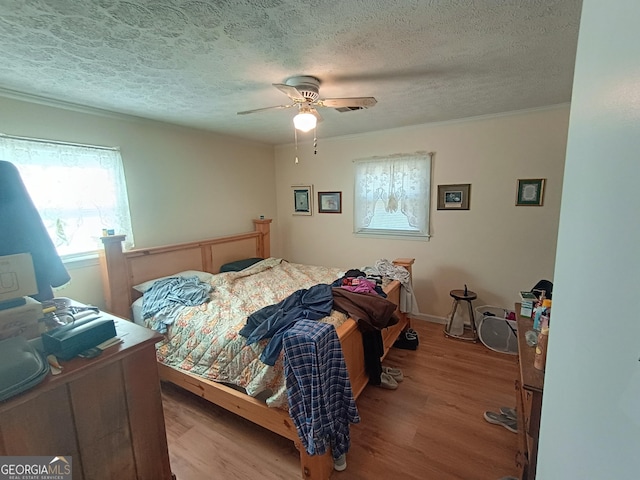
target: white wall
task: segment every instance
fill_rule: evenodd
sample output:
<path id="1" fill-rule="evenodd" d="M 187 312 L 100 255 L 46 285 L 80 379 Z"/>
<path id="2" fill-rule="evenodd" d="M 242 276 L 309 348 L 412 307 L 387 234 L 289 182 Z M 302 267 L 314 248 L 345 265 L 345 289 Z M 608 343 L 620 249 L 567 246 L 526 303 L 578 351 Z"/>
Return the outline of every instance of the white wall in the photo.
<path id="1" fill-rule="evenodd" d="M 273 150 L 271 146 L 220 136 L 207 132 L 124 116 L 89 113 L 35 104 L 12 99 L 0 98 L 0 129 L 2 133 L 88 144 L 119 146 L 121 150 L 128 190 L 136 247 L 152 246 L 211 237 L 254 230 L 251 219 L 262 215 L 273 217 L 276 213 L 276 203 Z M 94 263 L 69 266 L 72 282 L 55 293 L 59 296 L 67 296 L 103 307 L 101 279 L 98 266 Z"/>
<path id="2" fill-rule="evenodd" d="M 314 156 L 309 143 L 299 147 L 300 164 L 294 164 L 295 153 L 292 145 L 276 147 L 276 168 L 278 212 L 278 252 L 288 260 L 306 263 L 333 265 L 346 268 L 369 265 L 379 258 L 414 257 L 414 287 L 422 314 L 445 317 L 452 306 L 449 291 L 467 285 L 479 295 L 476 306 L 487 304 L 513 308 L 519 290 L 532 288 L 541 278 L 552 280 L 553 274 L 568 121 L 569 106 L 565 105 L 552 108 L 461 121 L 402 128 L 369 134 L 328 139 L 322 138 L 322 123 L 318 130 L 318 153 Z M 430 242 L 360 238 L 353 235 L 353 159 L 418 150 L 434 152 L 432 182 L 431 237 Z M 470 211 L 436 211 L 438 184 L 471 183 Z M 521 178 L 547 178 L 543 207 L 515 207 L 517 180 Z M 314 184 L 314 211 L 312 216 L 292 216 L 291 184 Z M 317 191 L 343 191 L 343 214 L 317 214 Z"/>
<path id="3" fill-rule="evenodd" d="M 638 186 L 640 181 L 640 32 L 640 3 L 636 0 L 621 0 L 614 3 L 584 0 L 577 54 L 556 262 L 553 308 L 543 403 L 538 474 L 539 480 L 572 479 L 630 479 L 640 477 L 640 325 L 638 310 L 638 292 L 640 288 L 640 199 Z"/>
<path id="4" fill-rule="evenodd" d="M 511 307 L 520 288 L 529 288 L 542 278 L 552 279 L 569 106 L 440 124 L 403 128 L 366 135 L 325 139 L 320 135 L 318 155 L 312 156 L 309 144 L 300 146 L 300 164 L 294 166 L 292 145 L 277 147 L 275 164 L 273 148 L 200 131 L 123 116 L 86 113 L 0 98 L 0 121 L 4 133 L 82 143 L 120 146 L 125 166 L 136 243 L 139 248 L 251 230 L 251 219 L 261 215 L 273 218 L 272 254 L 295 261 L 347 267 L 367 265 L 379 258 L 415 257 L 415 288 L 422 313 L 444 318 L 450 307 L 449 291 L 466 284 L 480 295 L 475 305 L 487 304 Z M 433 206 L 431 219 L 432 241 L 426 242 L 354 238 L 352 231 L 352 159 L 369 156 L 419 150 L 434 151 L 432 202 L 436 203 L 436 184 L 472 183 L 470 211 L 438 211 Z M 318 214 L 315 199 L 313 217 L 291 216 L 291 184 L 312 182 L 315 190 L 339 190 L 343 192 L 343 215 Z M 103 306 L 101 281 L 96 264 L 71 265 L 72 282 L 55 293 Z M 517 178 L 547 178 L 544 207 L 515 207 Z"/>

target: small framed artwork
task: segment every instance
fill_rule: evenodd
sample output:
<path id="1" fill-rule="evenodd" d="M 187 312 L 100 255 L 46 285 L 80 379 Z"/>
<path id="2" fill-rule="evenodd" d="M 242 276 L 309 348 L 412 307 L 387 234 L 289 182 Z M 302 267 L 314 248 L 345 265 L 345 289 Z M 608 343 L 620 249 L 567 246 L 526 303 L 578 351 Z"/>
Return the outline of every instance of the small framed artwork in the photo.
<path id="1" fill-rule="evenodd" d="M 438 185 L 438 195 L 437 210 L 469 210 L 470 200 L 470 190 L 471 184 L 455 184 L 453 185 Z"/>
<path id="2" fill-rule="evenodd" d="M 341 192 L 318 192 L 318 213 L 341 213 Z"/>
<path id="3" fill-rule="evenodd" d="M 312 215 L 312 185 L 296 185 L 292 186 L 293 200 L 293 215 Z"/>
<path id="4" fill-rule="evenodd" d="M 545 179 L 519 179 L 518 182 L 517 191 L 516 206 L 543 206 L 543 197 L 544 193 Z"/>

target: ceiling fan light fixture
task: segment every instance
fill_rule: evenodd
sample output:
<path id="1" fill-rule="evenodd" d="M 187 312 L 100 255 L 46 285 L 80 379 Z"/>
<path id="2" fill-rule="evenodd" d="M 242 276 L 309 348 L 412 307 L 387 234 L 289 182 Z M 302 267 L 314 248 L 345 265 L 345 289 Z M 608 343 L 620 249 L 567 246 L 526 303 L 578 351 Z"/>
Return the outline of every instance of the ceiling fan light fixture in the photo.
<path id="1" fill-rule="evenodd" d="M 293 122 L 296 129 L 303 132 L 308 132 L 316 127 L 317 120 L 315 116 L 308 111 L 302 110 L 293 118 Z"/>

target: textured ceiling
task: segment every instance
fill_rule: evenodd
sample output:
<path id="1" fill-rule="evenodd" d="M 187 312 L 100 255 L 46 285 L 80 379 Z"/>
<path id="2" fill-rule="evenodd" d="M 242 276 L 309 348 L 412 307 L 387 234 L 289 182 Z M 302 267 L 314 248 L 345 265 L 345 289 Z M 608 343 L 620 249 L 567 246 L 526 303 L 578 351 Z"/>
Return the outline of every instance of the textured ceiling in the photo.
<path id="1" fill-rule="evenodd" d="M 0 0 L 0 95 L 22 98 L 22 94 L 154 119 L 275 144 L 293 142 L 292 118 L 296 109 L 276 110 L 238 116 L 238 111 L 290 103 L 288 97 L 271 85 L 294 75 L 312 75 L 321 79 L 320 97 L 374 96 L 379 102 L 374 108 L 343 113 L 326 107 L 319 110 L 325 120 L 318 127 L 319 138 L 552 105 L 570 101 L 581 1 L 577 0 L 213 0 Z"/>

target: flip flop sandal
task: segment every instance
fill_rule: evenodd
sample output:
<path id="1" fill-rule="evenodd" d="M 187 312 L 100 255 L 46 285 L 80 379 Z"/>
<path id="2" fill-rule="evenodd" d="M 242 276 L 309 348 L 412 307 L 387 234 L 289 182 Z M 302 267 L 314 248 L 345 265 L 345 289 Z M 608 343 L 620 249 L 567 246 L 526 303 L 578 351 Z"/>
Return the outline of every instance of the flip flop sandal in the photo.
<path id="1" fill-rule="evenodd" d="M 387 367 L 383 366 L 382 369 L 383 373 L 385 373 L 391 375 L 396 382 L 402 382 L 404 377 L 403 378 L 403 374 L 401 370 L 397 368 Z"/>
<path id="2" fill-rule="evenodd" d="M 517 420 L 517 413 L 515 409 L 510 407 L 500 407 L 500 413 L 504 415 L 513 420 Z"/>
<path id="3" fill-rule="evenodd" d="M 398 388 L 398 384 L 396 380 L 390 375 L 388 374 L 383 372 L 381 375 L 381 382 L 379 386 L 386 389 L 394 390 Z"/>
<path id="4" fill-rule="evenodd" d="M 513 433 L 517 433 L 517 421 L 513 420 L 505 415 L 494 412 L 486 411 L 484 414 L 484 419 L 488 422 L 492 424 L 500 425 Z"/>

